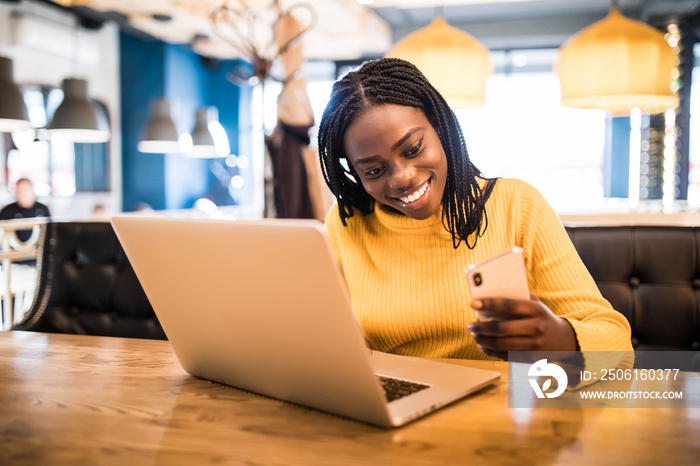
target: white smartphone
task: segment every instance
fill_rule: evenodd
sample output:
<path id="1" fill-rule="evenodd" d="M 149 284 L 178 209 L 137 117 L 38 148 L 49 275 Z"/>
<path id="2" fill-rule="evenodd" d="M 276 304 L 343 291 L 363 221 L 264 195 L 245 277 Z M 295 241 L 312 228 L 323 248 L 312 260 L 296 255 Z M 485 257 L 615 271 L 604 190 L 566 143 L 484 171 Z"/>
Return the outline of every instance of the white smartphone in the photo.
<path id="1" fill-rule="evenodd" d="M 480 263 L 469 266 L 466 272 L 471 299 L 492 298 L 504 298 L 524 300 L 530 299 L 522 248 L 515 247 L 514 248 Z M 496 319 L 504 319 L 503 314 L 485 311 L 477 311 L 477 319 L 481 321 L 488 321 Z M 519 318 L 515 316 L 505 318 Z"/>

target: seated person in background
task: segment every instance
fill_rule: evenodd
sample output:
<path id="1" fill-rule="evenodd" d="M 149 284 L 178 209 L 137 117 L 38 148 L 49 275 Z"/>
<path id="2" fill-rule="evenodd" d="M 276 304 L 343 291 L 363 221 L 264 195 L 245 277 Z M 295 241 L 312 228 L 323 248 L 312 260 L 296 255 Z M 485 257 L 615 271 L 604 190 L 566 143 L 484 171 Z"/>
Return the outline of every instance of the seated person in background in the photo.
<path id="1" fill-rule="evenodd" d="M 107 209 L 105 205 L 100 203 L 98 203 L 93 206 L 91 217 L 95 219 L 107 219 L 109 218 L 109 214 Z"/>
<path id="2" fill-rule="evenodd" d="M 50 217 L 50 212 L 47 206 L 37 201 L 32 181 L 27 178 L 20 178 L 16 183 L 16 202 L 9 204 L 0 210 L 0 220 L 18 219 L 44 217 Z M 31 230 L 21 230 L 17 232 L 17 236 L 20 241 L 27 241 L 31 235 Z"/>
<path id="3" fill-rule="evenodd" d="M 133 210 L 135 212 L 151 212 L 154 210 L 153 209 L 150 204 L 149 204 L 145 202 L 138 202 L 134 205 Z"/>
<path id="4" fill-rule="evenodd" d="M 632 351 L 630 326 L 626 319 L 604 299 L 570 241 L 556 213 L 534 187 L 515 179 L 486 179 L 469 159 L 461 128 L 445 100 L 414 65 L 402 60 L 390 58 L 369 62 L 336 82 L 320 123 L 318 145 L 325 180 L 338 201 L 326 215 L 326 229 L 333 251 L 346 279 L 356 316 L 371 349 L 411 356 L 484 359 L 489 356 L 507 359 L 507 351 L 603 350 Z M 516 246 L 523 247 L 531 300 L 487 299 L 471 302 L 464 270 L 471 264 L 480 262 Z M 522 319 L 476 322 L 475 309 L 517 315 Z"/>

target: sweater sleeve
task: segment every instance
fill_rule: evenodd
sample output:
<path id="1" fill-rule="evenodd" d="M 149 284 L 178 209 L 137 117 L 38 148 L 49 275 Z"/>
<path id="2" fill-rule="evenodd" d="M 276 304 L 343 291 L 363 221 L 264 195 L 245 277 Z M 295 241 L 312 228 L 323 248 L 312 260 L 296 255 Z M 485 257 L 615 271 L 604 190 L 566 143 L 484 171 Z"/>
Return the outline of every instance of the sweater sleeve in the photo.
<path id="1" fill-rule="evenodd" d="M 608 301 L 603 298 L 592 277 L 578 255 L 557 215 L 539 192 L 526 183 L 522 183 L 519 195 L 519 235 L 525 255 L 531 290 L 546 305 L 556 314 L 568 320 L 575 332 L 580 351 L 632 351 L 631 340 L 631 330 L 627 319 L 620 313 L 614 310 Z"/>
<path id="2" fill-rule="evenodd" d="M 327 238 L 331 247 L 332 252 L 337 263 L 342 267 L 339 242 L 338 237 L 340 233 L 339 229 L 344 227 L 339 217 L 338 208 L 338 204 L 334 204 L 327 213 L 324 224 Z"/>

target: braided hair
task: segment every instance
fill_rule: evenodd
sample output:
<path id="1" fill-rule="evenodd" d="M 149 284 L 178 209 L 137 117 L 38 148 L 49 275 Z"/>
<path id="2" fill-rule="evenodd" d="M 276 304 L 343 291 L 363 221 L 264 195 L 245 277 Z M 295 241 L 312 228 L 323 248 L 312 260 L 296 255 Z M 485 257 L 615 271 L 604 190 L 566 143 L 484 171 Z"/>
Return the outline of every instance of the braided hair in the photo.
<path id="1" fill-rule="evenodd" d="M 434 128 L 442 144 L 448 163 L 447 179 L 442 201 L 443 208 L 442 221 L 446 230 L 451 233 L 455 250 L 463 240 L 469 248 L 474 248 L 478 237 L 483 235 L 488 225 L 485 204 L 493 189 L 496 180 L 490 178 L 482 190 L 477 181 L 477 177 L 484 177 L 469 159 L 462 131 L 454 114 L 445 100 L 416 67 L 407 61 L 395 58 L 384 58 L 364 63 L 357 71 L 349 73 L 335 83 L 320 123 L 318 137 L 319 157 L 325 181 L 337 200 L 341 222 L 347 227 L 346 219 L 353 216 L 355 207 L 365 216 L 373 211 L 374 201 L 361 185 L 359 176 L 347 159 L 344 142 L 345 132 L 353 121 L 368 109 L 377 105 L 396 104 L 420 109 Z M 476 232 L 471 243 L 467 238 Z"/>

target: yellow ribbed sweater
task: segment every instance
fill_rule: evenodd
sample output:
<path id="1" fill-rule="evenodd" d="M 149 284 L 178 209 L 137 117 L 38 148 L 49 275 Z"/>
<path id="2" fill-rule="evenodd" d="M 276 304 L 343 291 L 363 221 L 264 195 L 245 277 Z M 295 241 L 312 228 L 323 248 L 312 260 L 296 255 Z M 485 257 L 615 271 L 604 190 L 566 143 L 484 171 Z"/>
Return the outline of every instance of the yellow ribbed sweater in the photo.
<path id="1" fill-rule="evenodd" d="M 475 320 L 475 312 L 469 305 L 470 299 L 465 273 L 468 265 L 485 260 L 515 246 L 523 247 L 530 290 L 556 314 L 567 319 L 574 328 L 581 351 L 632 351 L 630 326 L 624 316 L 613 309 L 602 296 L 569 239 L 558 217 L 538 191 L 525 182 L 513 179 L 499 179 L 486 205 L 489 226 L 473 250 L 462 242 L 458 249 L 453 249 L 451 237 L 442 224 L 441 209 L 427 220 L 415 220 L 376 203 L 374 212 L 366 216 L 358 212 L 343 226 L 339 218 L 337 204 L 330 209 L 325 222 L 329 241 L 346 279 L 357 319 L 371 348 L 404 355 L 428 357 L 490 359 L 478 350 L 465 325 Z"/>

